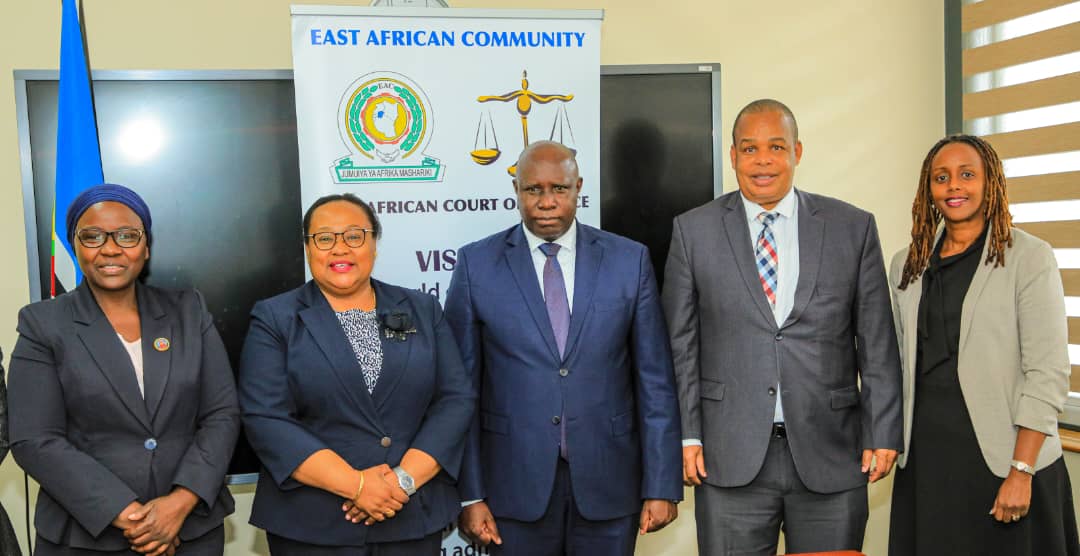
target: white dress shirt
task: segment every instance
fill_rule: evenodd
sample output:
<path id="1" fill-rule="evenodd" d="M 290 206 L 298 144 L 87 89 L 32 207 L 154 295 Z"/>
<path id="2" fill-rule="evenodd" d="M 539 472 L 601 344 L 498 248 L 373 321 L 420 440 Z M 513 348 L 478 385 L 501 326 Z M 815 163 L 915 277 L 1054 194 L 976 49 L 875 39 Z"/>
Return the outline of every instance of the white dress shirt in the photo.
<path id="1" fill-rule="evenodd" d="M 798 197 L 792 187 L 783 199 L 770 211 L 740 195 L 742 200 L 748 222 L 752 249 L 756 248 L 757 239 L 763 228 L 763 223 L 757 219 L 762 212 L 772 212 L 778 215 L 771 225 L 778 257 L 777 284 L 773 314 L 778 329 L 787 319 L 793 307 L 799 274 L 798 211 Z M 774 415 L 774 422 L 784 422 L 780 386 L 778 383 Z"/>
<path id="2" fill-rule="evenodd" d="M 577 226 L 575 218 L 567 232 L 552 242 L 561 246 L 556 256 L 558 262 L 561 268 L 564 280 L 568 304 L 573 313 L 574 283 L 576 256 L 576 238 Z M 543 295 L 543 272 L 547 257 L 538 247 L 548 242 L 532 233 L 523 223 L 522 227 L 527 241 L 542 295 Z"/>

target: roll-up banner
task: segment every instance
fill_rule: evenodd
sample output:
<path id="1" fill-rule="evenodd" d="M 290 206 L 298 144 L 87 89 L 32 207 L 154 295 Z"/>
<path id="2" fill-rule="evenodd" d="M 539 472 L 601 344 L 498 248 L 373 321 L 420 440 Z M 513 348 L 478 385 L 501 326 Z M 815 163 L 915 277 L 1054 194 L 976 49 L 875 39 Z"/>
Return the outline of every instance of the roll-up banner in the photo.
<path id="1" fill-rule="evenodd" d="M 539 140 L 555 140 L 575 149 L 584 185 L 576 214 L 581 223 L 600 226 L 599 152 L 601 10 L 514 10 L 316 6 L 291 7 L 294 72 L 303 210 L 322 195 L 350 192 L 371 203 L 384 227 L 373 275 L 386 282 L 425 291 L 444 301 L 459 247 L 520 222 L 512 181 L 517 157 L 526 144 Z M 488 550 L 469 545 L 454 531 L 442 544 L 446 556 L 487 554 Z"/>
<path id="2" fill-rule="evenodd" d="M 444 301 L 459 247 L 521 221 L 511 181 L 518 155 L 527 143 L 552 139 L 575 149 L 584 184 L 577 213 L 578 221 L 595 226 L 600 224 L 599 183 L 600 10 L 520 10 L 314 6 L 292 6 L 293 56 L 303 209 L 325 194 L 351 192 L 371 203 L 384 228 L 373 276 L 387 282 L 428 292 Z"/>

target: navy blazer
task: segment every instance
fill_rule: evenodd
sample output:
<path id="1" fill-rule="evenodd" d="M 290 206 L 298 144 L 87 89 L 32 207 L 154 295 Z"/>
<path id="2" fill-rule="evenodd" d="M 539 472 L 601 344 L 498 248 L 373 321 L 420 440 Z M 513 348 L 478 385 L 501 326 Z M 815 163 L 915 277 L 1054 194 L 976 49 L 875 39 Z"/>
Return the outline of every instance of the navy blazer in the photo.
<path id="1" fill-rule="evenodd" d="M 118 336 L 85 283 L 69 293 L 24 307 L 19 313 L 17 341 L 10 365 L 8 399 L 12 454 L 19 465 L 41 485 L 34 522 L 38 535 L 53 543 L 91 550 L 121 550 L 131 546 L 120 530 L 109 525 L 131 501 L 145 502 L 167 494 L 177 485 L 192 490 L 201 500 L 180 529 L 181 541 L 194 539 L 221 525 L 234 506 L 224 480 L 239 431 L 239 416 L 234 381 L 226 351 L 200 294 L 194 290 L 167 290 L 136 283 L 136 294 L 141 325 L 145 397 L 140 394 L 133 365 Z M 161 337 L 169 341 L 167 350 L 154 349 L 154 342 Z"/>
<path id="2" fill-rule="evenodd" d="M 368 393 L 359 362 L 331 306 L 314 282 L 256 304 L 240 364 L 239 389 L 245 431 L 263 466 L 253 505 L 251 523 L 276 535 L 313 544 L 347 546 L 419 538 L 442 529 L 461 512 L 455 484 L 462 456 L 462 441 L 474 412 L 475 400 L 453 338 L 437 300 L 430 295 L 373 280 L 380 320 L 396 313 L 407 314 L 415 330 L 402 340 L 380 333 L 384 364 L 373 394 Z M 394 518 L 368 526 L 347 522 L 341 509 L 343 500 L 335 494 L 299 483 L 290 474 L 317 450 L 331 449 L 358 470 L 384 463 L 395 467 L 409 448 L 417 448 L 432 456 L 443 469 L 435 478 L 423 485 Z"/>
<path id="3" fill-rule="evenodd" d="M 539 520 L 548 505 L 557 465 L 561 417 L 565 419 L 567 448 L 576 504 L 584 517 L 595 520 L 611 519 L 640 511 L 643 499 L 682 499 L 681 437 L 671 353 L 648 250 L 639 243 L 578 223 L 574 298 L 565 355 L 560 358 L 525 235 L 520 224 L 460 249 L 445 307 L 476 389 L 480 392 L 479 413 L 468 440 L 460 490 L 463 500 L 484 498 L 495 515 L 525 521 Z"/>

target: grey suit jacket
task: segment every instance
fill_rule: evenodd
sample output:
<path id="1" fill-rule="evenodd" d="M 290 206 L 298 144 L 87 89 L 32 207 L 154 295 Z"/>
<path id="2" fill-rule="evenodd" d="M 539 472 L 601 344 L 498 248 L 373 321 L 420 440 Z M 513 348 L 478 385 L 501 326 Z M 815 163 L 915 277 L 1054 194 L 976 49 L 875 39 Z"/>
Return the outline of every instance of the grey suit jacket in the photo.
<path id="1" fill-rule="evenodd" d="M 1036 469 L 1043 469 L 1063 454 L 1057 430 L 1057 415 L 1063 410 L 1069 389 L 1070 364 L 1067 349 L 1067 327 L 1062 284 L 1055 257 L 1049 244 L 1021 230 L 1012 228 L 1013 246 L 1005 250 L 1005 266 L 979 265 L 962 304 L 958 373 L 962 392 L 982 454 L 991 472 L 1003 478 L 1009 473 L 1018 426 L 1048 434 L 1035 464 Z M 905 248 L 895 255 L 891 264 L 890 281 L 894 290 L 894 312 L 904 374 L 904 447 L 909 447 L 914 400 L 918 308 L 921 300 L 922 281 L 914 281 L 904 291 L 898 288 L 909 249 Z M 985 261 L 990 242 L 986 242 L 981 260 Z M 906 466 L 906 454 L 898 460 L 901 467 Z"/>
<path id="2" fill-rule="evenodd" d="M 26 306 L 19 312 L 18 337 L 10 365 L 8 398 L 11 449 L 17 463 L 41 485 L 34 522 L 38 534 L 53 543 L 94 550 L 122 550 L 130 544 L 110 522 L 133 500 L 144 502 L 169 493 L 174 485 L 189 488 L 201 499 L 180 530 L 181 540 L 194 539 L 221 525 L 234 506 L 223 479 L 239 432 L 239 414 L 234 382 L 226 352 L 200 294 L 192 290 L 165 290 L 137 284 L 145 383 L 145 400 L 140 393 L 130 357 L 85 283 L 68 294 Z M 157 338 L 168 339 L 168 350 L 153 348 Z"/>
<path id="3" fill-rule="evenodd" d="M 799 276 L 793 308 L 786 322 L 778 328 L 759 280 L 740 193 L 735 191 L 677 217 L 665 273 L 663 302 L 672 342 L 684 438 L 702 438 L 708 484 L 723 487 L 745 486 L 756 476 L 763 463 L 770 438 L 777 382 L 781 383 L 783 408 L 792 456 L 803 483 L 813 491 L 828 493 L 850 489 L 867 483 L 861 468 L 861 449 L 901 448 L 901 375 L 884 266 L 873 215 L 838 200 L 799 191 Z"/>

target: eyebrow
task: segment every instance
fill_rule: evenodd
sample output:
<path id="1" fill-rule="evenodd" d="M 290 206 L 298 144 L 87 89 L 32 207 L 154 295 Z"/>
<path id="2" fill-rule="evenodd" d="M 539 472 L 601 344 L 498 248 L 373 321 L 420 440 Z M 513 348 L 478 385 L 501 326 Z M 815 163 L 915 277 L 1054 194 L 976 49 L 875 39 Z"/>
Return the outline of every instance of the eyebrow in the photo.
<path id="1" fill-rule="evenodd" d="M 979 166 L 976 164 L 965 164 L 967 163 L 959 165 L 960 168 L 976 168 Z M 932 168 L 932 170 L 936 171 L 945 169 L 949 169 L 945 166 L 939 166 L 937 167 Z"/>
<path id="2" fill-rule="evenodd" d="M 786 143 L 787 141 L 785 137 L 772 137 L 767 140 L 768 142 L 777 141 Z M 739 140 L 739 144 L 747 142 L 754 142 L 756 139 L 748 138 L 743 138 Z"/>
<path id="3" fill-rule="evenodd" d="M 333 231 L 336 229 L 332 226 L 325 225 L 318 227 L 312 228 L 312 231 Z M 360 224 L 349 224 L 344 227 L 344 230 L 357 229 L 364 229 L 364 226 Z"/>

